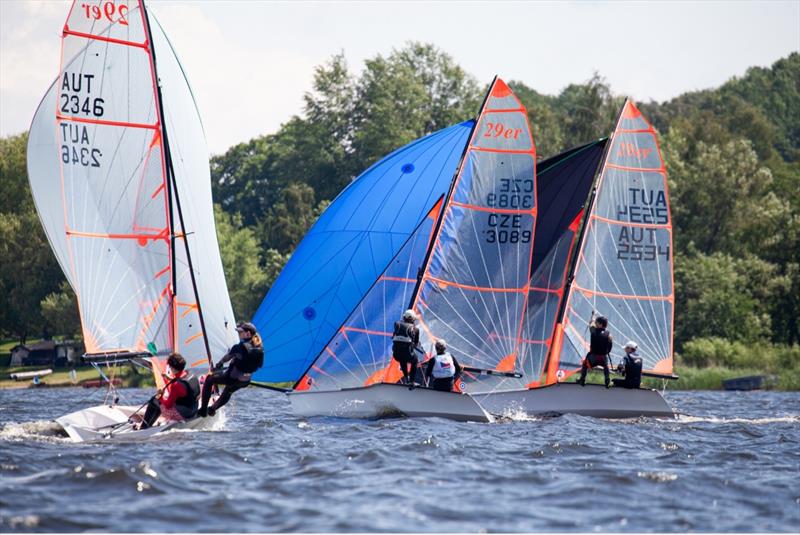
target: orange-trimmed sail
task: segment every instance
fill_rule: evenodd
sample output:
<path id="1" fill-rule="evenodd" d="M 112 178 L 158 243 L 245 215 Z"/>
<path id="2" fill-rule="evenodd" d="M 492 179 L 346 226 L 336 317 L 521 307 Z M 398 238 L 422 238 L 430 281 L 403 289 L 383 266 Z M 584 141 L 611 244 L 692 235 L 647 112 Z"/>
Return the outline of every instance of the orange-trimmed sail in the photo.
<path id="1" fill-rule="evenodd" d="M 587 219 L 561 324 L 557 329 L 564 332 L 550 357 L 548 383 L 557 380 L 552 371 L 560 369 L 568 373 L 575 370 L 588 350 L 588 324 L 593 312 L 608 317 L 610 330 L 615 342 L 611 360 L 616 363 L 623 355 L 622 347 L 628 339 L 636 342 L 646 371 L 667 374 L 672 372 L 674 298 L 672 228 L 666 172 L 655 131 L 629 99 L 624 105 L 597 181 L 595 198 Z"/>
<path id="2" fill-rule="evenodd" d="M 435 338 L 445 338 L 450 351 L 462 365 L 488 369 L 514 370 L 518 366 L 523 345 L 523 315 L 529 296 L 532 255 L 537 212 L 536 173 L 536 151 L 526 111 L 519 100 L 502 80 L 496 78 L 491 86 L 447 201 L 413 304 L 421 318 L 423 346 L 430 348 Z M 505 387 L 521 387 L 520 381 L 500 378 Z M 484 377 L 493 382 L 499 380 L 494 376 L 481 376 L 482 387 L 487 387 Z"/>
<path id="3" fill-rule="evenodd" d="M 32 122 L 28 148 L 28 169 L 33 196 L 48 239 L 78 299 L 84 340 L 88 354 L 143 353 L 155 345 L 160 355 L 179 350 L 191 364 L 207 354 L 199 314 L 199 300 L 210 309 L 206 330 L 212 351 L 220 355 L 235 338 L 233 318 L 218 251 L 213 220 L 208 162 L 202 125 L 184 74 L 164 33 L 156 22 L 151 29 L 142 0 L 88 0 L 72 4 L 62 32 L 61 64 L 56 81 L 46 95 Z M 194 274 L 202 280 L 200 294 L 193 289 L 188 250 L 195 262 Z M 170 167 L 168 157 L 169 150 L 180 155 Z M 170 109 L 162 115 L 165 100 Z M 154 49 L 159 50 L 157 67 Z"/>

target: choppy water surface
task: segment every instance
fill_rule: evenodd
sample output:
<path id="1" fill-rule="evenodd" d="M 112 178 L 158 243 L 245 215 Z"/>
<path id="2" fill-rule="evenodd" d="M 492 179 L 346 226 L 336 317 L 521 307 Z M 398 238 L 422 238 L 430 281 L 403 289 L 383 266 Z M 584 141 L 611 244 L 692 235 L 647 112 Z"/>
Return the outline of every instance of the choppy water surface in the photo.
<path id="1" fill-rule="evenodd" d="M 436 419 L 366 421 L 294 418 L 283 395 L 250 388 L 237 394 L 226 422 L 216 431 L 170 433 L 145 443 L 111 444 L 73 444 L 57 434 L 50 419 L 103 400 L 101 392 L 72 389 L 0 390 L 0 531 L 396 531 L 800 531 L 800 393 L 667 392 L 668 401 L 685 415 L 674 421 L 651 419 L 615 421 L 569 416 L 546 419 L 524 418 L 492 424 L 458 423 Z M 151 391 L 123 390 L 130 403 L 145 401 Z"/>

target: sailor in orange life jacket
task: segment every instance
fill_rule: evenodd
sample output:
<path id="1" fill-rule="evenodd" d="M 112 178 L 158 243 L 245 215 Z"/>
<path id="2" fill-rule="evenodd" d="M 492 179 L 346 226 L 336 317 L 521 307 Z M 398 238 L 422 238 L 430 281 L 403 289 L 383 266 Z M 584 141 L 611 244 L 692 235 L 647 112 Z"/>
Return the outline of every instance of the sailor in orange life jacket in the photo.
<path id="1" fill-rule="evenodd" d="M 419 344 L 419 331 L 414 324 L 417 319 L 416 315 L 413 310 L 408 309 L 404 312 L 401 321 L 397 321 L 394 325 L 392 350 L 393 358 L 399 363 L 403 376 L 403 382 L 413 388 L 418 364 L 418 360 L 414 350 Z"/>
<path id="2" fill-rule="evenodd" d="M 595 317 L 594 313 L 590 325 L 590 349 L 582 363 L 581 375 L 578 382 L 581 386 L 585 386 L 585 379 L 588 369 L 597 366 L 602 366 L 604 371 L 605 387 L 610 388 L 608 355 L 610 354 L 613 344 L 613 338 L 607 330 L 608 321 L 606 317 L 599 315 Z"/>
<path id="3" fill-rule="evenodd" d="M 158 390 L 155 396 L 149 401 L 142 421 L 138 428 L 143 429 L 153 426 L 157 420 L 162 423 L 181 421 L 194 417 L 197 412 L 197 402 L 200 392 L 199 380 L 185 371 L 186 361 L 179 353 L 171 353 L 167 360 L 167 367 L 165 376 L 166 384 L 164 388 Z"/>
<path id="4" fill-rule="evenodd" d="M 234 345 L 206 377 L 202 391 L 202 402 L 198 414 L 202 416 L 214 416 L 216 411 L 227 403 L 234 392 L 249 385 L 251 380 L 251 374 L 263 365 L 264 352 L 261 338 L 253 324 L 248 322 L 242 322 L 236 328 L 240 342 Z M 212 406 L 208 407 L 213 385 L 225 385 L 224 390 Z M 223 365 L 230 361 L 226 370 L 222 370 Z"/>
<path id="5" fill-rule="evenodd" d="M 460 365 L 452 355 L 446 352 L 446 342 L 439 338 L 435 343 L 436 355 L 427 362 L 425 370 L 425 374 L 426 379 L 433 377 L 432 387 L 436 390 L 441 391 L 452 391 L 454 385 L 461 375 L 462 369 Z"/>

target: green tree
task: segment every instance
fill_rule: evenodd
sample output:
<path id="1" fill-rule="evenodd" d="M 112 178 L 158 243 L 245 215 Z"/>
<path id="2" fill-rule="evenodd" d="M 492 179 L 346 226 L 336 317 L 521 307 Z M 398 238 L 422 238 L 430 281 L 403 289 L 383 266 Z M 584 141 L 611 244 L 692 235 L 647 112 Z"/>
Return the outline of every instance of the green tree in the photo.
<path id="1" fill-rule="evenodd" d="M 80 332 L 81 326 L 76 296 L 68 283 L 64 281 L 57 292 L 53 292 L 47 295 L 40 303 L 42 315 L 50 333 L 56 335 L 63 335 L 71 338 Z"/>
<path id="2" fill-rule="evenodd" d="M 260 266 L 259 257 L 260 248 L 259 243 L 252 229 L 243 226 L 241 216 L 228 214 L 221 209 L 219 205 L 215 205 L 214 210 L 218 240 L 230 298 L 236 318 L 251 318 L 271 282 L 267 280 L 267 276 Z"/>

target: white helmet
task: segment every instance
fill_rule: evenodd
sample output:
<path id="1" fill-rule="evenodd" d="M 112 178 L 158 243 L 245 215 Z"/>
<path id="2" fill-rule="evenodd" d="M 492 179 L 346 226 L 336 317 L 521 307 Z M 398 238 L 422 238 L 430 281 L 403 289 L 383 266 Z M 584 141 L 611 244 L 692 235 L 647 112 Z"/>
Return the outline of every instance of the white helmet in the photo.
<path id="1" fill-rule="evenodd" d="M 637 343 L 631 340 L 630 340 L 625 344 L 624 348 L 634 350 L 634 351 L 638 349 L 638 347 Z"/>
<path id="2" fill-rule="evenodd" d="M 446 342 L 445 340 L 441 339 L 437 339 L 435 343 L 435 349 L 438 351 L 445 351 L 447 347 Z"/>
<path id="3" fill-rule="evenodd" d="M 403 313 L 402 318 L 406 320 L 415 321 L 417 321 L 417 317 L 415 312 L 413 310 L 409 309 Z"/>

